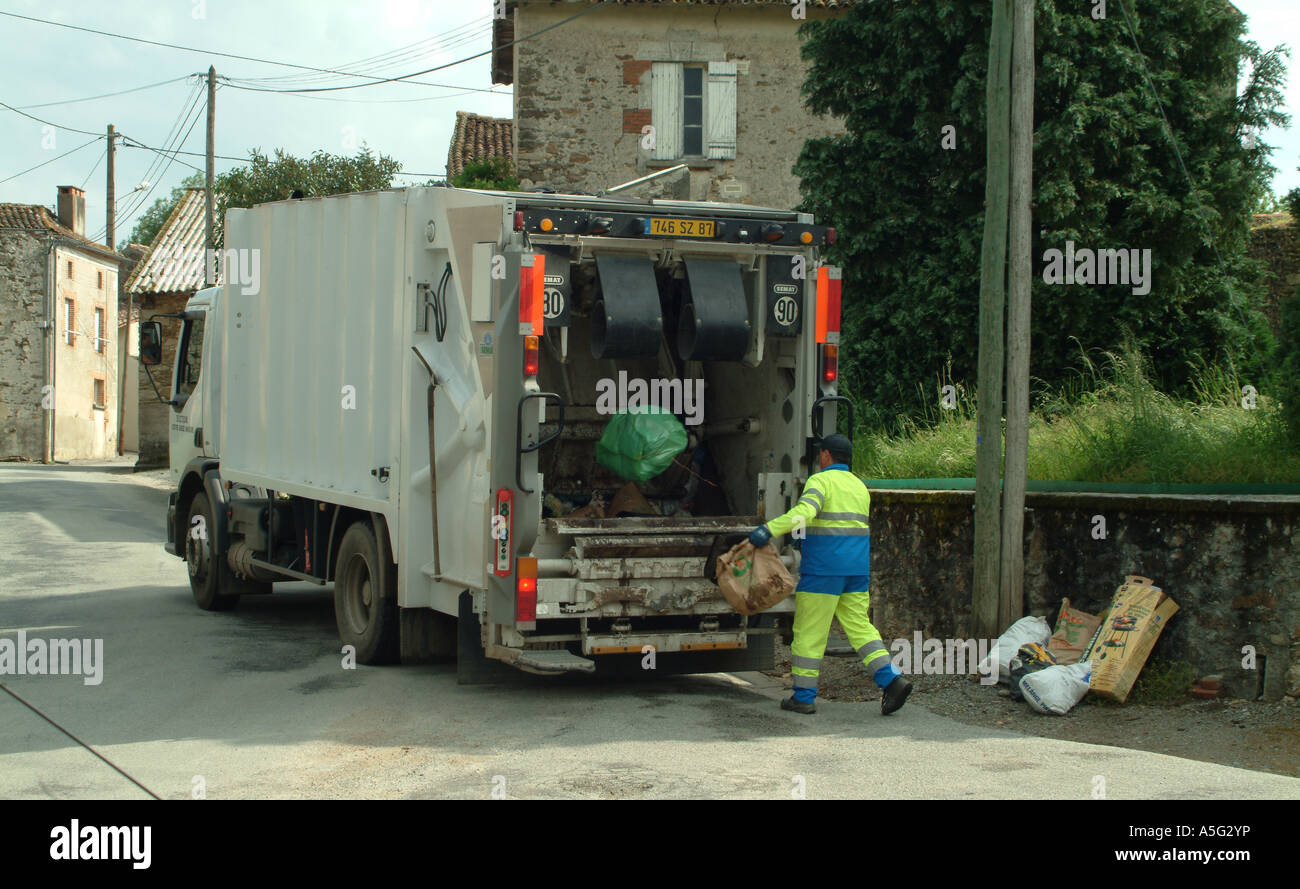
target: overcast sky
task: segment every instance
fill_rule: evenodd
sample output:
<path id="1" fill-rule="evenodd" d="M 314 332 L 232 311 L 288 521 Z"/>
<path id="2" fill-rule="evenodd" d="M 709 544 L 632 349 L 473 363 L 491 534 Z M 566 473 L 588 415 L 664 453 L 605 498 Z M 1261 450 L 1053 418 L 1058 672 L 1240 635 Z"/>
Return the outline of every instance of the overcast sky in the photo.
<path id="1" fill-rule="evenodd" d="M 53 205 L 58 184 L 86 185 L 88 235 L 100 235 L 105 225 L 104 139 L 74 151 L 112 123 L 132 140 L 162 149 L 182 119 L 183 153 L 172 163 L 145 149 L 120 147 L 117 155 L 118 241 L 126 237 L 140 212 L 203 164 L 205 126 L 202 103 L 193 103 L 197 86 L 194 77 L 135 92 L 69 104 L 44 104 L 126 90 L 197 73 L 214 64 L 219 75 L 266 88 L 335 86 L 359 81 L 260 62 L 211 55 L 212 51 L 319 68 L 369 69 L 374 76 L 394 76 L 453 62 L 489 49 L 492 0 L 118 0 L 110 3 L 61 0 L 0 0 L 0 10 L 150 40 L 204 49 L 199 53 L 155 46 L 0 16 L 0 100 L 46 122 L 86 133 L 54 129 L 0 107 L 0 180 L 71 150 L 69 155 L 0 185 L 0 201 Z M 388 84 L 308 95 L 267 93 L 223 86 L 217 91 L 216 154 L 244 158 L 252 147 L 306 156 L 318 149 L 351 155 L 361 143 L 396 158 L 410 175 L 398 178 L 402 184 L 445 174 L 446 155 L 457 109 L 508 118 L 511 114 L 510 88 L 491 85 L 487 56 L 416 78 L 439 86 Z M 1250 36 L 1264 46 L 1300 46 L 1300 0 L 1234 0 L 1250 18 Z M 1300 185 L 1300 123 L 1288 131 L 1269 131 L 1263 141 L 1279 147 L 1272 160 L 1279 170 L 1273 189 L 1280 194 Z M 1291 77 L 1286 110 L 1294 116 L 1300 109 L 1300 77 Z M 145 200 L 132 190 L 146 178 L 153 190 Z M 374 62 L 361 61 L 394 52 L 404 54 Z M 217 160 L 218 173 L 236 162 Z"/>

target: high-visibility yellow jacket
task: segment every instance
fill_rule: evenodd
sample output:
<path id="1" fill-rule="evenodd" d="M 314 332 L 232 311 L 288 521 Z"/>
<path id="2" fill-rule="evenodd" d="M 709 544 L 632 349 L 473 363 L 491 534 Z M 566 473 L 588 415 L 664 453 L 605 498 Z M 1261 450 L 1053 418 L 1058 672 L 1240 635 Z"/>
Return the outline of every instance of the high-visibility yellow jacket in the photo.
<path id="1" fill-rule="evenodd" d="M 802 521 L 806 536 L 802 546 L 801 575 L 868 575 L 870 559 L 869 516 L 870 496 L 866 485 L 843 464 L 838 463 L 810 476 L 799 499 L 791 510 L 765 524 L 774 538 L 789 533 Z"/>

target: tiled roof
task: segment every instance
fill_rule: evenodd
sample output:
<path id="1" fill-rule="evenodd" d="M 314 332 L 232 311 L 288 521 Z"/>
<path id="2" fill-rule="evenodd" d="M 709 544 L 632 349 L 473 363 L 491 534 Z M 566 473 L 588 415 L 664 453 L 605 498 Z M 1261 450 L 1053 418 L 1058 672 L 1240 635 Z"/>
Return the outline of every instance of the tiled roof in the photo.
<path id="1" fill-rule="evenodd" d="M 39 234 L 50 233 L 61 237 L 64 241 L 97 253 L 106 258 L 120 262 L 122 257 L 106 245 L 98 243 L 75 233 L 60 223 L 55 215 L 46 207 L 39 205 L 13 204 L 0 204 L 0 229 L 23 230 Z"/>
<path id="2" fill-rule="evenodd" d="M 203 189 L 188 189 L 155 237 L 146 257 L 137 264 L 126 283 L 123 291 L 136 294 L 196 291 L 204 286 L 205 199 Z"/>
<path id="3" fill-rule="evenodd" d="M 501 157 L 512 160 L 513 120 L 487 117 L 458 110 L 455 128 L 448 152 L 447 168 L 449 180 L 462 171 L 467 163 L 473 160 Z"/>

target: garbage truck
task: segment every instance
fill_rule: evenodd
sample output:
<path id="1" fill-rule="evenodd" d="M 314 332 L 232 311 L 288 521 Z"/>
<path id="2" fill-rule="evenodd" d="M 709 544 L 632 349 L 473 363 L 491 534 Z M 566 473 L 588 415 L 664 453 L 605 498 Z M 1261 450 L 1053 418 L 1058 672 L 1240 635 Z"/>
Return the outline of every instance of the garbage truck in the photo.
<path id="1" fill-rule="evenodd" d="M 193 597 L 202 609 L 221 611 L 287 581 L 331 585 L 339 636 L 361 664 L 455 659 L 463 682 L 503 672 L 502 663 L 530 673 L 711 672 L 772 668 L 775 636 L 793 611 L 793 598 L 756 617 L 728 608 L 713 577 L 718 556 L 794 503 L 814 466 L 816 441 L 852 416 L 852 404 L 837 392 L 841 276 L 818 258 L 837 233 L 804 213 L 725 203 L 430 186 L 274 202 L 226 212 L 218 286 L 197 291 L 181 313 L 171 372 L 169 448 L 175 486 L 168 498 L 165 550 L 186 561 Z M 652 412 L 677 428 L 677 444 L 642 481 L 618 475 L 598 453 L 617 419 Z M 164 334 L 157 316 L 141 325 L 141 362 L 161 366 Z M 798 541 L 787 540 L 781 558 L 797 573 Z"/>

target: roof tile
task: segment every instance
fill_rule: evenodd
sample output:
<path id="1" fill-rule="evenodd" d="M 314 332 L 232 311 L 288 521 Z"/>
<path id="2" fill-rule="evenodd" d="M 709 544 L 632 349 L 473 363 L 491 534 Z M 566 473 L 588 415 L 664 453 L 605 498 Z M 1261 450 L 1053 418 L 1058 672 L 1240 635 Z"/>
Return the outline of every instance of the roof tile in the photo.
<path id="1" fill-rule="evenodd" d="M 455 128 L 448 152 L 447 173 L 449 180 L 461 172 L 467 163 L 473 160 L 501 157 L 512 161 L 513 123 L 511 119 L 492 118 L 458 110 Z"/>

